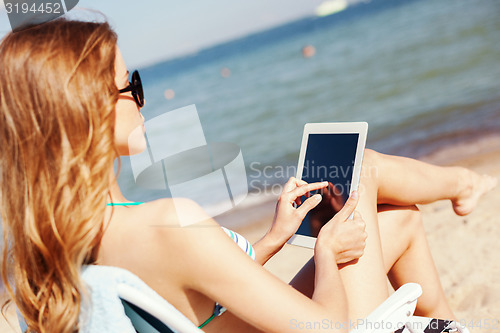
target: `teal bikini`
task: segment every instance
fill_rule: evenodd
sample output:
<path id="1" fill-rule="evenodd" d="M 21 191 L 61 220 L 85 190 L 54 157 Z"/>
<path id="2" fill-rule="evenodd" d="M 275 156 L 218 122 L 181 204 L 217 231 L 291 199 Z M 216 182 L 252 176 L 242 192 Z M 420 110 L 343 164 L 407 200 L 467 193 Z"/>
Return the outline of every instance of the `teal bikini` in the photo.
<path id="1" fill-rule="evenodd" d="M 129 203 L 107 203 L 107 206 L 126 206 L 139 205 L 145 203 L 143 202 L 131 202 Z"/>
<path id="2" fill-rule="evenodd" d="M 255 252 L 251 244 L 244 237 L 237 233 L 226 228 L 221 226 L 223 230 L 242 250 L 254 260 L 256 260 Z M 217 303 L 215 303 L 213 314 L 204 322 L 198 327 L 201 329 L 216 317 L 219 316 L 226 311 L 226 308 Z M 107 203 L 107 206 L 131 206 L 143 204 L 145 202 L 131 202 L 127 203 Z"/>

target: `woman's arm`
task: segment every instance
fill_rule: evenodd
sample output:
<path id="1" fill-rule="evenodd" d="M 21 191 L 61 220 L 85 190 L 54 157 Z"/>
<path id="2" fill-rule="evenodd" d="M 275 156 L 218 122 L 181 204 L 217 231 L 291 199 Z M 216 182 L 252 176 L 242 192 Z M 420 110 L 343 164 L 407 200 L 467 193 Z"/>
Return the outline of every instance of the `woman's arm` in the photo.
<path id="1" fill-rule="evenodd" d="M 303 295 L 271 274 L 247 256 L 222 230 L 218 224 L 205 214 L 199 206 L 187 200 L 163 199 L 132 208 L 116 210 L 103 238 L 99 255 L 99 263 L 126 268 L 140 277 L 196 323 L 202 322 L 210 316 L 210 308 L 215 300 L 229 309 L 229 313 L 215 319 L 206 327 L 207 331 L 252 332 L 258 329 L 268 332 L 280 332 L 315 331 L 301 329 L 311 324 L 322 325 L 321 332 L 335 331 L 335 323 L 344 323 L 347 318 L 345 314 L 346 305 L 335 257 L 336 249 L 330 245 L 338 242 L 327 242 L 327 238 L 335 233 L 325 233 L 322 244 L 318 249 L 316 289 L 313 300 Z M 181 211 L 184 218 L 201 221 L 189 226 L 182 226 L 175 211 Z M 327 223 L 336 225 L 344 222 L 340 216 Z"/>
<path id="2" fill-rule="evenodd" d="M 207 217 L 202 226 L 196 225 L 175 229 L 175 235 L 170 235 L 169 248 L 182 248 L 182 256 L 177 255 L 179 267 L 179 279 L 184 282 L 183 288 L 191 289 L 199 292 L 227 307 L 230 312 L 258 329 L 268 332 L 279 332 L 316 331 L 304 329 L 310 325 L 315 325 L 317 331 L 344 331 L 338 329 L 347 321 L 347 303 L 336 263 L 337 248 L 330 241 L 341 223 L 351 223 L 345 221 L 354 210 L 357 200 L 351 198 L 343 209 L 327 225 L 331 225 L 318 238 L 318 245 L 315 250 L 315 263 L 317 267 L 315 289 L 312 300 L 304 296 L 268 272 L 242 252 L 222 231 L 217 223 Z M 192 213 L 205 214 L 195 204 L 187 203 L 185 208 Z"/>

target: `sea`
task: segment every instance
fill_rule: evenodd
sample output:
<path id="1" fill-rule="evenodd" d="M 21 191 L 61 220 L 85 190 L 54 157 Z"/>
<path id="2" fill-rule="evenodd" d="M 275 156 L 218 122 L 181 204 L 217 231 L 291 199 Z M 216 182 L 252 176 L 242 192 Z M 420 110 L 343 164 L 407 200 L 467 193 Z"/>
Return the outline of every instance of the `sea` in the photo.
<path id="1" fill-rule="evenodd" d="M 475 140 L 483 136 L 500 133 L 500 0 L 373 0 L 360 2 L 338 13 L 324 17 L 311 16 L 184 56 L 140 69 L 147 102 L 142 111 L 146 121 L 188 105 L 195 103 L 207 142 L 229 142 L 241 147 L 251 197 L 276 188 L 295 173 L 304 124 L 311 122 L 339 122 L 364 121 L 369 124 L 367 147 L 386 153 L 419 158 L 447 146 Z M 130 170 L 130 160 L 123 156 L 119 183 L 128 199 L 142 201 L 169 195 L 168 190 L 160 193 L 138 187 Z M 168 133 L 164 133 L 166 140 L 174 140 Z M 308 48 L 311 54 L 304 56 Z M 256 198 L 251 204 L 259 204 Z"/>

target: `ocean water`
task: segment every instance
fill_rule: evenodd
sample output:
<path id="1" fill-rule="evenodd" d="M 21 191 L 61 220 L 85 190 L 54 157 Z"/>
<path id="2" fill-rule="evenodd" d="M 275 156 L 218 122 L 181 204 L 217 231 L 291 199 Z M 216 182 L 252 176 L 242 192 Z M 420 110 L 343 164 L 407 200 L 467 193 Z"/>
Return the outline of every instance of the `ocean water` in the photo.
<path id="1" fill-rule="evenodd" d="M 196 104 L 207 142 L 233 142 L 241 147 L 251 191 L 257 192 L 276 183 L 282 183 L 295 172 L 304 123 L 311 122 L 363 121 L 369 122 L 368 147 L 387 153 L 418 157 L 450 144 L 474 139 L 486 134 L 498 132 L 500 125 L 500 0 L 373 0 L 349 8 L 343 12 L 322 18 L 311 17 L 205 50 L 195 54 L 161 63 L 141 70 L 147 101 L 143 113 L 146 120 L 187 105 Z M 141 190 L 134 185 L 127 161 L 124 157 L 120 183 L 130 199 L 147 200 L 162 194 Z M 317 53 L 311 58 L 303 58 L 302 47 L 313 45 Z M 175 98 L 167 100 L 164 94 L 167 89 L 175 91 Z M 220 73 L 223 68 L 229 69 L 230 75 L 224 78 Z M 262 170 L 273 170 L 266 178 Z"/>

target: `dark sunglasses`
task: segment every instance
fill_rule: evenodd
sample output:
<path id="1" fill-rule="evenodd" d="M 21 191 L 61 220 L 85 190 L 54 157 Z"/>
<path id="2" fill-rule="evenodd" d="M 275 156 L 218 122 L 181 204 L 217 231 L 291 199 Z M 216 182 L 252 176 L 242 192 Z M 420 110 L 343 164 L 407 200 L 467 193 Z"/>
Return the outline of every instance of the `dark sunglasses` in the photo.
<path id="1" fill-rule="evenodd" d="M 136 69 L 132 74 L 131 80 L 130 84 L 126 88 L 119 90 L 119 93 L 123 93 L 131 91 L 134 99 L 136 103 L 139 107 L 143 107 L 144 105 L 144 95 L 143 88 L 139 73 Z"/>

